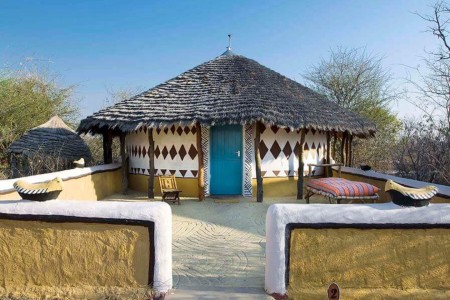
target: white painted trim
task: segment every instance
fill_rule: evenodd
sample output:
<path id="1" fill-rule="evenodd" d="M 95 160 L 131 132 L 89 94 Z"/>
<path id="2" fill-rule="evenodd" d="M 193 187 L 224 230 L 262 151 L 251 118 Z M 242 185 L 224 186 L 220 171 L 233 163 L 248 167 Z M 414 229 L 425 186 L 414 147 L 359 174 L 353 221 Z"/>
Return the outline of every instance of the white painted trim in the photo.
<path id="1" fill-rule="evenodd" d="M 0 213 L 4 214 L 27 215 L 52 215 L 88 218 L 99 218 L 126 219 L 146 221 L 154 222 L 155 226 L 154 231 L 155 254 L 154 275 L 154 284 L 153 288 L 160 292 L 165 293 L 172 288 L 172 215 L 170 206 L 166 203 L 160 202 L 151 203 L 139 202 L 140 203 L 107 201 L 95 202 L 71 201 L 54 200 L 43 202 L 36 202 L 24 200 L 16 201 L 0 202 Z"/>
<path id="2" fill-rule="evenodd" d="M 115 163 L 111 164 L 101 165 L 91 167 L 79 168 L 37 175 L 5 180 L 0 180 L 0 194 L 15 191 L 13 183 L 20 179 L 20 180 L 24 180 L 30 183 L 38 183 L 47 182 L 57 177 L 61 178 L 63 180 L 68 180 L 85 176 L 98 172 L 106 171 L 115 170 L 121 167 L 121 163 Z"/>
<path id="3" fill-rule="evenodd" d="M 431 204 L 425 207 L 404 207 L 398 206 L 392 203 L 384 203 L 382 204 L 350 205 L 318 204 L 274 204 L 269 207 L 266 217 L 266 258 L 265 281 L 265 289 L 269 294 L 273 293 L 286 294 L 286 289 L 285 274 L 286 270 L 285 243 L 285 233 L 286 225 L 296 223 L 317 224 L 324 223 L 347 224 L 450 224 L 450 204 Z"/>

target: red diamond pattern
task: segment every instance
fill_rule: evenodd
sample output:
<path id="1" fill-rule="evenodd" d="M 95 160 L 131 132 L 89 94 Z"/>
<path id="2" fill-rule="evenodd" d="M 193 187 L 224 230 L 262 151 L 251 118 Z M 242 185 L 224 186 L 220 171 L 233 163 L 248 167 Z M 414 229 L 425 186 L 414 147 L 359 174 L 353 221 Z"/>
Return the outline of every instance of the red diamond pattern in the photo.
<path id="1" fill-rule="evenodd" d="M 261 159 L 265 159 L 264 158 L 266 155 L 268 151 L 268 149 L 264 142 L 264 141 L 261 140 L 260 145 L 260 151 Z"/>
<path id="2" fill-rule="evenodd" d="M 260 127 L 260 131 L 261 135 L 266 129 L 266 126 L 265 125 L 261 125 Z"/>
<path id="3" fill-rule="evenodd" d="M 183 132 L 183 128 L 182 127 L 178 127 L 177 130 L 177 134 L 178 132 L 179 136 L 181 136 Z"/>
<path id="4" fill-rule="evenodd" d="M 167 155 L 168 155 L 168 151 L 166 146 L 165 145 L 161 153 L 162 154 L 164 159 L 166 159 Z"/>
<path id="5" fill-rule="evenodd" d="M 271 147 L 270 150 L 270 151 L 275 159 L 278 157 L 281 151 L 281 149 L 277 141 L 274 141 L 274 142 Z"/>
<path id="6" fill-rule="evenodd" d="M 172 128 L 171 126 L 170 130 L 172 133 L 173 135 L 175 132 L 175 125 L 172 125 Z"/>
<path id="7" fill-rule="evenodd" d="M 182 161 L 184 158 L 187 154 L 186 150 L 184 146 L 185 145 L 182 145 L 179 150 L 178 153 Z"/>
<path id="8" fill-rule="evenodd" d="M 284 147 L 283 150 L 283 152 L 288 159 L 292 153 L 292 149 L 289 142 L 287 142 Z"/>
<path id="9" fill-rule="evenodd" d="M 192 134 L 195 135 L 197 131 L 197 130 L 195 126 L 193 126 L 191 130 Z"/>
<path id="10" fill-rule="evenodd" d="M 192 160 L 193 159 L 197 156 L 198 153 L 197 150 L 193 144 L 191 144 L 190 148 L 188 152 L 188 153 Z"/>
<path id="11" fill-rule="evenodd" d="M 172 145 L 172 146 L 169 152 L 171 159 L 172 159 L 172 161 L 177 154 L 177 150 L 176 152 L 175 146 Z"/>
<path id="12" fill-rule="evenodd" d="M 187 126 L 185 127 L 184 128 L 184 133 L 187 134 L 188 134 L 190 130 L 188 126 Z"/>
<path id="13" fill-rule="evenodd" d="M 278 132 L 279 128 L 280 127 L 275 126 L 271 126 L 271 130 L 276 134 Z"/>
<path id="14" fill-rule="evenodd" d="M 156 131 L 157 134 L 159 135 L 161 131 L 161 129 L 159 128 L 157 128 Z"/>
<path id="15" fill-rule="evenodd" d="M 145 146 L 143 146 L 142 153 L 144 159 L 147 153 Z"/>
<path id="16" fill-rule="evenodd" d="M 155 157 L 158 158 L 160 154 L 160 151 L 159 146 L 156 146 L 155 150 L 154 151 Z"/>
<path id="17" fill-rule="evenodd" d="M 168 134 L 169 128 L 167 127 L 166 126 L 163 130 L 164 133 L 167 134 Z"/>
<path id="18" fill-rule="evenodd" d="M 139 146 L 138 149 L 138 154 L 140 158 L 142 152 L 141 151 L 141 146 Z"/>

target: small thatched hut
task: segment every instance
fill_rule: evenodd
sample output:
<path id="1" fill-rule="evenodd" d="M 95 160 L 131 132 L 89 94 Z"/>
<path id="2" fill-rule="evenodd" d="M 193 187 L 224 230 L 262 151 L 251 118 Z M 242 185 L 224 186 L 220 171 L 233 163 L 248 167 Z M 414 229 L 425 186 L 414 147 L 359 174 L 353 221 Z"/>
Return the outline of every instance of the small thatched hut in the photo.
<path id="1" fill-rule="evenodd" d="M 88 162 L 92 160 L 91 153 L 88 147 L 78 134 L 63 122 L 58 116 L 54 116 L 49 121 L 26 132 L 22 137 L 11 144 L 8 150 L 11 172 L 13 178 L 61 170 L 68 169 L 73 167 L 73 161 L 83 158 Z"/>
<path id="2" fill-rule="evenodd" d="M 149 197 L 153 197 L 155 176 L 174 174 L 185 195 L 198 195 L 201 200 L 206 195 L 257 195 L 258 201 L 262 200 L 263 185 L 268 187 L 266 194 L 275 195 L 297 194 L 298 198 L 303 198 L 303 178 L 307 163 L 331 161 L 331 140 L 343 139 L 341 154 L 346 162 L 351 154 L 351 142 L 354 135 L 363 138 L 372 136 L 376 130 L 373 124 L 357 115 L 338 106 L 306 87 L 246 57 L 234 54 L 229 48 L 225 53 L 143 93 L 104 109 L 81 121 L 78 133 L 104 134 L 105 162 L 111 161 L 111 138 L 120 135 L 123 163 L 129 155 L 129 167 L 124 177 L 129 179 L 129 186 L 134 189 L 148 190 Z"/>

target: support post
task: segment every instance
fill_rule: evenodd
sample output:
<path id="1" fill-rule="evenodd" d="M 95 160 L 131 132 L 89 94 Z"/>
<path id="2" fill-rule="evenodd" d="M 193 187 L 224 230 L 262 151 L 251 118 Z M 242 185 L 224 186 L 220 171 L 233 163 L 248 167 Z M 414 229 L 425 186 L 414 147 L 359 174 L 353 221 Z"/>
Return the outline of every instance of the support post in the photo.
<path id="1" fill-rule="evenodd" d="M 303 199 L 304 173 L 304 165 L 303 156 L 305 141 L 305 129 L 303 128 L 300 133 L 300 144 L 298 149 L 298 153 L 296 153 L 298 160 L 299 163 L 298 170 L 297 193 L 297 198 L 298 200 Z"/>
<path id="2" fill-rule="evenodd" d="M 153 132 L 153 128 L 148 128 L 148 139 L 149 145 L 148 149 L 149 165 L 149 171 L 148 186 L 147 195 L 149 199 L 154 199 L 154 179 L 155 175 L 154 154 L 154 145 Z"/>
<path id="3" fill-rule="evenodd" d="M 326 149 L 327 147 L 326 156 L 326 162 L 329 164 L 331 164 L 331 135 L 329 131 L 326 134 Z"/>
<path id="4" fill-rule="evenodd" d="M 121 157 L 122 183 L 122 194 L 125 195 L 127 194 L 128 184 L 128 177 L 127 179 L 128 172 L 127 165 L 128 157 L 126 153 L 125 141 L 126 135 L 125 133 L 120 133 L 120 153 Z"/>
<path id="5" fill-rule="evenodd" d="M 199 201 L 203 201 L 205 197 L 204 178 L 204 169 L 203 152 L 201 142 L 202 138 L 201 131 L 201 126 L 199 122 L 198 121 L 195 125 L 196 129 L 196 143 L 198 155 L 198 195 Z"/>
<path id="6" fill-rule="evenodd" d="M 345 131 L 342 136 L 341 142 L 340 153 L 341 163 L 345 165 L 346 161 L 346 157 L 345 148 L 347 135 Z"/>
<path id="7" fill-rule="evenodd" d="M 104 160 L 104 164 L 108 164 L 112 163 L 112 133 L 109 131 L 103 133 L 103 148 Z"/>
<path id="8" fill-rule="evenodd" d="M 348 142 L 349 146 L 348 161 L 348 166 L 351 167 L 352 167 L 353 163 L 353 136 L 351 135 L 350 134 Z"/>
<path id="9" fill-rule="evenodd" d="M 343 165 L 348 166 L 349 166 L 350 162 L 349 164 L 349 153 L 350 149 L 348 148 L 350 148 L 349 143 L 350 139 L 350 135 L 349 132 L 346 136 L 345 145 L 345 164 Z"/>
<path id="10" fill-rule="evenodd" d="M 330 131 L 327 131 L 326 134 L 326 162 L 327 164 L 331 164 L 331 135 Z M 332 177 L 332 171 L 331 167 L 325 167 L 325 176 L 328 177 Z M 331 170 L 331 175 L 330 173 Z"/>
<path id="11" fill-rule="evenodd" d="M 255 162 L 256 172 L 257 188 L 256 199 L 257 197 L 257 202 L 263 202 L 263 180 L 261 172 L 261 162 L 260 147 L 260 143 L 261 127 L 262 125 L 260 121 L 255 122 L 255 135 L 254 146 Z"/>
<path id="12" fill-rule="evenodd" d="M 335 130 L 333 133 L 333 139 L 331 151 L 331 155 L 335 160 L 337 156 L 336 155 L 336 150 L 337 138 L 338 140 L 337 136 L 337 132 Z"/>

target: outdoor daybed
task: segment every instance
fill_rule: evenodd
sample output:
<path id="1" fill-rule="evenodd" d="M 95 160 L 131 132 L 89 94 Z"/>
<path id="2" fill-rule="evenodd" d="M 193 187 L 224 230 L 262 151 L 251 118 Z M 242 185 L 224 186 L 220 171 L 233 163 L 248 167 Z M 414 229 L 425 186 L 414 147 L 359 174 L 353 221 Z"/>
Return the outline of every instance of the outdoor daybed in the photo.
<path id="1" fill-rule="evenodd" d="M 346 203 L 352 203 L 356 200 L 360 201 L 364 203 L 367 200 L 374 202 L 379 198 L 378 194 L 379 189 L 373 185 L 363 182 L 351 181 L 340 177 L 342 164 L 308 164 L 309 170 L 309 179 L 306 188 L 307 191 L 305 199 L 309 205 L 311 195 L 318 194 L 324 196 L 328 199 L 330 203 L 336 202 L 334 203 L 340 204 L 342 200 L 349 201 Z M 311 179 L 312 171 L 311 173 L 312 166 L 319 167 L 327 167 L 338 166 L 338 177 L 334 177 Z"/>

